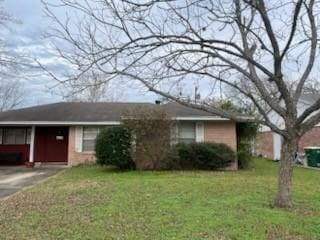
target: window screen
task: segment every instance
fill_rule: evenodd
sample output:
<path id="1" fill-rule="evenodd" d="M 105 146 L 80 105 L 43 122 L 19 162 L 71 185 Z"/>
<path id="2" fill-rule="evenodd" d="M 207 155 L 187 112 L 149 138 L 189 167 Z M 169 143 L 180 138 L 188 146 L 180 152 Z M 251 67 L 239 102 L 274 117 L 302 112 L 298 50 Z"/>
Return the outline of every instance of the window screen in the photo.
<path id="1" fill-rule="evenodd" d="M 105 126 L 103 127 L 93 127 L 89 126 L 91 127 L 84 127 L 83 130 L 83 140 L 82 151 L 85 152 L 90 152 L 94 151 L 95 145 L 95 140 L 97 136 L 103 128 L 107 128 Z"/>
<path id="2" fill-rule="evenodd" d="M 178 125 L 178 141 L 182 143 L 190 143 L 195 142 L 196 136 L 195 123 L 193 122 L 180 122 Z"/>
<path id="3" fill-rule="evenodd" d="M 83 130 L 83 151 L 85 152 L 90 151 L 94 151 L 95 140 L 97 136 L 99 133 L 99 128 L 97 127 L 84 127 Z"/>
<path id="4" fill-rule="evenodd" d="M 7 128 L 9 129 L 4 129 L 3 145 L 4 144 L 25 144 L 26 142 L 26 129 L 24 128 Z"/>

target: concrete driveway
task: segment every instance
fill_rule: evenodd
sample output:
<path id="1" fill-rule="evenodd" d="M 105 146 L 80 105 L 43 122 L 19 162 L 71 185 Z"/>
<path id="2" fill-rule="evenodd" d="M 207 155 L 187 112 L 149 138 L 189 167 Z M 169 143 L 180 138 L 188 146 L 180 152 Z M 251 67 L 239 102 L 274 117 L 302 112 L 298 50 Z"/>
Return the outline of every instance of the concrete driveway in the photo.
<path id="1" fill-rule="evenodd" d="M 21 190 L 26 187 L 34 185 L 43 180 L 61 171 L 65 167 L 57 166 L 52 166 L 29 169 L 23 166 L 13 167 L 4 167 L 0 166 L 0 199 L 7 197 Z"/>

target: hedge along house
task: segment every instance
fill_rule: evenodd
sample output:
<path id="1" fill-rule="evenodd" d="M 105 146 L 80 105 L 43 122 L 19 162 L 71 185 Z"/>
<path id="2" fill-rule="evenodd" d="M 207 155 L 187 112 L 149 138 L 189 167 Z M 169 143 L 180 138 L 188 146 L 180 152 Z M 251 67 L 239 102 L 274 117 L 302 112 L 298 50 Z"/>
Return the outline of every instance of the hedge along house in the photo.
<path id="1" fill-rule="evenodd" d="M 94 146 L 96 137 L 101 129 L 107 127 L 121 124 L 121 117 L 125 111 L 139 107 L 160 107 L 166 111 L 177 123 L 176 135 L 178 142 L 210 142 L 225 143 L 236 151 L 237 145 L 236 122 L 210 114 L 206 112 L 190 108 L 174 103 L 163 104 L 159 105 L 150 103 L 122 103 L 118 102 L 112 103 L 62 102 L 57 103 L 26 108 L 8 111 L 0 113 L 0 165 L 13 165 L 29 163 L 58 163 L 73 166 L 83 163 L 95 161 Z M 237 170 L 237 162 L 230 167 Z"/>

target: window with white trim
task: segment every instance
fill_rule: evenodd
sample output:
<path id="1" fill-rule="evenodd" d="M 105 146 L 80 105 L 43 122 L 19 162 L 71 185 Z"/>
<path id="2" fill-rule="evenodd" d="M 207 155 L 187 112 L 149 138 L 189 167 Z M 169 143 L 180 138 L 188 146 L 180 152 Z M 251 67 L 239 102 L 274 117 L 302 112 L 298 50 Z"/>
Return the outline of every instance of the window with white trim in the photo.
<path id="1" fill-rule="evenodd" d="M 101 127 L 91 126 L 87 126 L 83 127 L 82 146 L 82 151 L 85 152 L 93 152 L 95 147 L 95 142 L 96 138 L 102 129 L 106 128 L 106 126 Z"/>
<path id="2" fill-rule="evenodd" d="M 83 145 L 82 143 L 83 149 L 81 149 L 85 152 L 89 152 L 94 151 L 95 141 L 96 138 L 100 131 L 101 130 L 97 127 L 83 127 Z"/>
<path id="3" fill-rule="evenodd" d="M 185 121 L 187 122 L 179 122 L 178 127 L 178 142 L 181 143 L 191 143 L 196 141 L 196 127 L 195 122 L 191 122 Z"/>

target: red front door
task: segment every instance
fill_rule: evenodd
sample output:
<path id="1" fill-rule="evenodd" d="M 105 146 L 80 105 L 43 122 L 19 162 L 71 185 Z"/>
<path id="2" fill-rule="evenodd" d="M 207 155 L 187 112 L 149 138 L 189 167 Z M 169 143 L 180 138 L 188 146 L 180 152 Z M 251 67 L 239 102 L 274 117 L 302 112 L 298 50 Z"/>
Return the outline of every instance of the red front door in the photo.
<path id="1" fill-rule="evenodd" d="M 68 158 L 68 127 L 36 127 L 35 138 L 35 162 L 67 162 Z"/>

